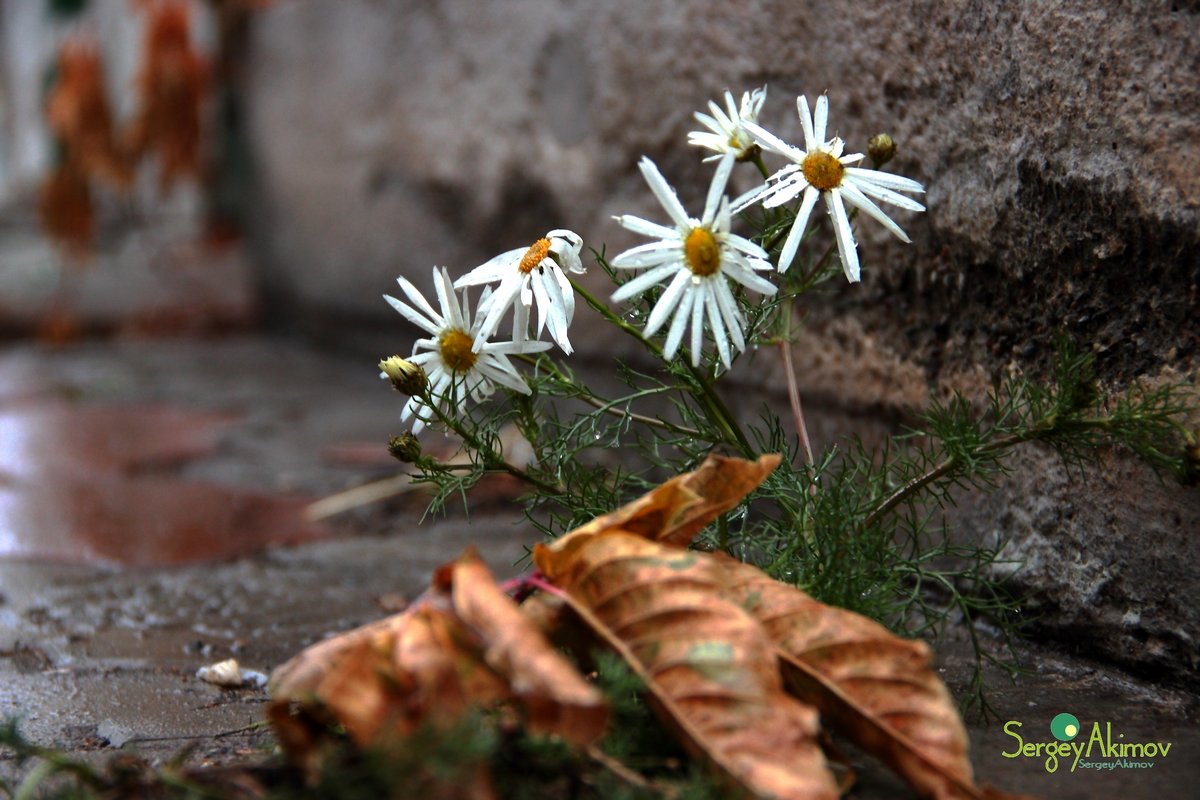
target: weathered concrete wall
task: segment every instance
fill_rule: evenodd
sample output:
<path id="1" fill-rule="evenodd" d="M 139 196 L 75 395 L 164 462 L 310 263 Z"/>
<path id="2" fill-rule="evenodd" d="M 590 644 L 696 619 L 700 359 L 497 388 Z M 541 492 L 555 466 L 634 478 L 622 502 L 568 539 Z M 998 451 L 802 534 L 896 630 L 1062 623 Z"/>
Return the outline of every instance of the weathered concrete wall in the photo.
<path id="1" fill-rule="evenodd" d="M 770 85 L 764 124 L 796 140 L 795 94 L 830 92 L 832 128 L 857 149 L 876 131 L 889 130 L 902 147 L 894 169 L 926 183 L 929 213 L 898 216 L 916 244 L 907 247 L 868 223 L 860 231 L 865 283 L 815 298 L 798 355 L 811 410 L 845 428 L 848 413 L 911 409 L 943 385 L 982 386 L 1018 361 L 1033 373 L 1044 367 L 1053 333 L 1063 328 L 1096 351 L 1102 377 L 1118 384 L 1170 365 L 1187 374 L 1196 364 L 1200 268 L 1199 17 L 1194 3 L 1044 3 L 919 1 L 839 7 L 789 0 L 736 3 L 526 0 L 411 2 L 293 0 L 276 4 L 259 18 L 250 54 L 247 110 L 261 190 L 253 229 L 277 295 L 292 298 L 298 320 L 326 332 L 381 325 L 401 342 L 410 335 L 379 298 L 400 272 L 425 285 L 433 263 L 465 270 L 503 249 L 521 246 L 551 227 L 568 226 L 613 252 L 635 241 L 609 219 L 613 213 L 659 214 L 634 165 L 642 153 L 655 159 L 689 204 L 699 204 L 708 172 L 685 142 L 692 112 L 723 91 Z M 1196 493 L 1167 487 L 1147 506 L 1152 478 L 1116 456 L 1101 481 L 1081 485 L 1037 457 L 994 498 L 963 510 L 979 537 L 1005 537 L 1030 564 L 1024 579 L 1056 617 L 1048 621 L 1111 656 L 1181 674 L 1197 662 Z M 1175 576 L 1171 598 L 1134 588 L 1170 559 L 1190 566 Z M 1073 563 L 1107 576 L 1103 592 L 1082 591 Z M 609 354 L 612 339 L 579 337 L 583 356 Z"/>

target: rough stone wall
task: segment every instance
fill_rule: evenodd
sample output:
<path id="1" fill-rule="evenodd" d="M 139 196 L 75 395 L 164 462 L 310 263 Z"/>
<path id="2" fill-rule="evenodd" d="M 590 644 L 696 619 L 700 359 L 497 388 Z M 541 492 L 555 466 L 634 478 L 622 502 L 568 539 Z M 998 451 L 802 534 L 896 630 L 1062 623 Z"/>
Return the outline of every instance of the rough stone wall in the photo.
<path id="1" fill-rule="evenodd" d="M 832 128 L 857 150 L 880 129 L 890 131 L 902 148 L 891 169 L 926 183 L 929 213 L 897 216 L 915 244 L 903 245 L 869 223 L 859 230 L 865 282 L 814 297 L 797 355 L 809 406 L 821 431 L 845 430 L 865 411 L 894 418 L 948 386 L 984 388 L 1003 369 L 1043 370 L 1055 331 L 1065 330 L 1096 352 L 1101 377 L 1117 386 L 1169 366 L 1185 376 L 1196 368 L 1200 270 L 1200 69 L 1200 16 L 1194 3 L 1142 2 L 1043 3 L 924 0 L 842 6 L 781 0 L 732 3 L 534 0 L 407 2 L 288 0 L 263 12 L 253 37 L 246 105 L 261 194 L 252 228 L 276 296 L 293 300 L 297 320 L 323 333 L 372 326 L 403 345 L 408 335 L 379 297 L 401 273 L 425 286 L 434 263 L 465 271 L 496 252 L 525 244 L 549 228 L 566 226 L 613 253 L 635 241 L 609 219 L 615 213 L 659 214 L 634 165 L 643 153 L 655 159 L 688 204 L 700 203 L 709 172 L 685 141 L 692 113 L 721 92 L 770 85 L 764 124 L 793 141 L 800 137 L 793 98 L 829 91 Z M 1029 562 L 1020 580 L 1042 598 L 1044 629 L 1127 663 L 1185 675 L 1197 664 L 1200 594 L 1195 536 L 1198 505 L 1196 491 L 1167 486 L 1116 455 L 1098 478 L 1081 483 L 1035 452 L 1001 491 L 982 502 L 966 500 L 962 518 L 979 537 L 1010 539 L 1010 552 Z M 581 357 L 610 355 L 612 339 L 580 336 Z M 1183 564 L 1168 590 L 1147 585 L 1162 564 Z M 778 378 L 768 375 L 761 392 L 777 393 Z"/>

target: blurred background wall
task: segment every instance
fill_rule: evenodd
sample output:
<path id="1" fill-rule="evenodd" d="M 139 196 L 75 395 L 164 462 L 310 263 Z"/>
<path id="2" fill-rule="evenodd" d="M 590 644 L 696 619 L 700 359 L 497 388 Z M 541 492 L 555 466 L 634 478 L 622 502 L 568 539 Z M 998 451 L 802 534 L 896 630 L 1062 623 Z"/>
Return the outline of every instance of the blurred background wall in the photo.
<path id="1" fill-rule="evenodd" d="M 794 97 L 829 92 L 831 129 L 858 151 L 875 132 L 888 131 L 900 145 L 891 169 L 925 183 L 928 213 L 897 217 L 915 243 L 906 246 L 871 224 L 859 229 L 865 281 L 852 287 L 839 283 L 810 298 L 795 355 L 819 447 L 843 433 L 890 429 L 933 397 L 958 389 L 977 399 L 1002 373 L 1045 373 L 1056 335 L 1064 332 L 1095 353 L 1101 379 L 1113 386 L 1196 374 L 1200 269 L 1200 19 L 1195 2 L 1042 3 L 917 0 L 844 6 L 783 0 L 706 3 L 683 0 L 276 0 L 255 13 L 237 46 L 231 122 L 246 151 L 235 167 L 246 268 L 269 324 L 371 356 L 406 351 L 413 334 L 380 299 L 401 273 L 426 289 L 433 264 L 463 272 L 501 251 L 526 245 L 551 228 L 572 227 L 591 246 L 617 252 L 634 241 L 610 219 L 617 213 L 660 214 L 635 165 L 641 155 L 651 156 L 691 208 L 700 204 L 710 172 L 686 141 L 694 112 L 723 91 L 770 87 L 762 123 L 789 140 L 800 138 Z M 1026 565 L 1016 589 L 1034 591 L 1045 629 L 1102 655 L 1151 671 L 1192 671 L 1200 662 L 1199 508 L 1194 490 L 1167 485 L 1118 453 L 1086 480 L 1067 474 L 1052 456 L 1030 448 L 998 494 L 962 507 L 964 529 Z M 36 0 L 0 0 L 0 195 L 11 208 L 27 207 L 45 156 L 36 83 L 61 31 Z M 136 29 L 124 0 L 93 0 L 87 18 L 111 59 L 114 97 L 127 97 Z M 762 352 L 739 375 L 744 413 L 782 397 L 779 361 Z M 579 335 L 579 359 L 601 365 L 627 347 L 611 337 Z M 745 166 L 734 186 L 748 188 L 756 176 Z"/>

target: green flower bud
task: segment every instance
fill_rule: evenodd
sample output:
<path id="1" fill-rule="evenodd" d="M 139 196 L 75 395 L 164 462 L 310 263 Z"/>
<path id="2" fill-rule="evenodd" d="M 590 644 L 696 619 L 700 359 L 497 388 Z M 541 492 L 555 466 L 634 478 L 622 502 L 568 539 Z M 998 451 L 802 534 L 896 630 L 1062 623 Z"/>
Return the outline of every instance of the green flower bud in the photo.
<path id="1" fill-rule="evenodd" d="M 398 356 L 393 356 L 379 362 L 379 368 L 385 377 L 389 379 L 395 389 L 409 395 L 420 395 L 427 389 L 427 378 L 423 369 L 419 366 Z"/>
<path id="2" fill-rule="evenodd" d="M 874 166 L 878 168 L 882 166 L 894 157 L 896 150 L 896 145 L 891 136 L 885 133 L 878 133 L 869 140 L 868 147 L 868 153 L 873 162 Z"/>
<path id="3" fill-rule="evenodd" d="M 388 452 L 396 459 L 404 463 L 413 463 L 420 458 L 422 450 L 420 443 L 414 435 L 409 432 L 389 437 L 388 444 Z"/>

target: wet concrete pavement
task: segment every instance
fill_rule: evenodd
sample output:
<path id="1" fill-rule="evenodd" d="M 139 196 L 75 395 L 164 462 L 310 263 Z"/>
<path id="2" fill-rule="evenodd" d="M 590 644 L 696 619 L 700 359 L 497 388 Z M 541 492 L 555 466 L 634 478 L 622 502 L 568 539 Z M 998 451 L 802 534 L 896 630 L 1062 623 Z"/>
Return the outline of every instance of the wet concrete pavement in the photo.
<path id="1" fill-rule="evenodd" d="M 0 708 L 21 718 L 23 732 L 32 740 L 83 752 L 130 745 L 146 755 L 167 757 L 198 736 L 198 758 L 225 763 L 272 742 L 265 732 L 220 736 L 260 721 L 267 693 L 260 689 L 225 690 L 195 679 L 196 669 L 233 656 L 243 667 L 267 672 L 316 640 L 383 616 L 387 605 L 420 592 L 434 568 L 472 543 L 478 546 L 499 575 L 511 574 L 528 535 L 517 518 L 490 518 L 485 532 L 461 521 L 420 526 L 380 536 L 359 536 L 269 552 L 230 563 L 163 570 L 116 571 L 76 566 L 0 563 L 0 581 L 5 593 L 0 620 Z"/>
<path id="2" fill-rule="evenodd" d="M 165 760 L 191 742 L 196 763 L 228 763 L 256 757 L 274 746 L 268 731 L 248 728 L 260 719 L 267 695 L 260 689 L 223 690 L 195 679 L 197 668 L 234 656 L 245 667 L 267 672 L 309 643 L 383 615 L 388 606 L 423 589 L 433 568 L 474 543 L 500 575 L 507 575 L 535 536 L 511 505 L 497 504 L 494 497 L 470 516 L 420 523 L 423 501 L 413 496 L 347 513 L 298 538 L 291 526 L 308 524 L 298 517 L 273 518 L 266 532 L 243 520 L 217 532 L 199 551 L 217 563 L 178 566 L 187 558 L 136 561 L 131 569 L 86 548 L 39 552 L 35 543 L 14 540 L 0 564 L 0 715 L 18 714 L 29 737 L 95 758 L 122 746 Z M 57 351 L 20 343 L 0 352 L 0 419 L 19 420 L 62 403 L 77 411 L 70 425 L 104 425 L 81 410 L 127 406 L 163 408 L 220 422 L 187 452 L 168 458 L 143 458 L 119 475 L 200 483 L 305 500 L 395 474 L 398 466 L 385 457 L 383 441 L 397 429 L 398 399 L 377 379 L 373 354 L 346 356 L 318 352 L 285 340 L 240 337 L 205 341 L 87 343 Z M 1002 722 L 972 725 L 973 757 L 980 779 L 1005 789 L 1058 798 L 1188 798 L 1200 780 L 1200 715 L 1196 697 L 1033 645 L 1026 658 L 1032 671 L 1013 686 L 997 675 L 991 697 Z M 1148 768 L 1046 770 L 1043 758 L 1004 758 L 1016 742 L 1001 725 L 1016 720 L 1027 742 L 1049 741 L 1049 719 L 1061 712 L 1075 713 L 1087 734 L 1095 721 L 1118 742 L 1171 742 L 1172 749 Z M 944 678 L 960 692 L 969 673 L 961 630 L 940 651 Z M 856 797 L 907 796 L 885 773 L 866 767 Z M 13 494 L 30 481 L 7 465 L 0 489 Z M 71 462 L 72 436 L 48 445 L 68 450 L 43 459 Z M 0 776 L 14 768 L 0 756 Z"/>

